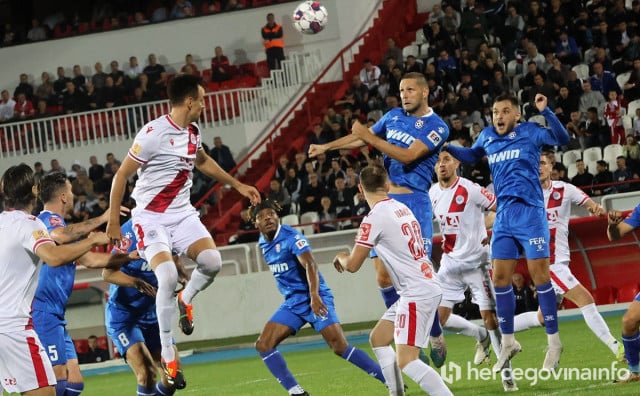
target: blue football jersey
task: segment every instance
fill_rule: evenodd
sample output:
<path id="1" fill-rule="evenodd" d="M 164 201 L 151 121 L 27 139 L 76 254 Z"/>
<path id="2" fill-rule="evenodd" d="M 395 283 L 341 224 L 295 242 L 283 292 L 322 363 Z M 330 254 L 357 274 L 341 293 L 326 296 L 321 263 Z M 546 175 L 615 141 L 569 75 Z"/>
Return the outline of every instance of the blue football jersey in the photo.
<path id="1" fill-rule="evenodd" d="M 32 309 L 55 314 L 62 316 L 64 315 L 67 302 L 72 291 L 75 278 L 76 266 L 74 261 L 64 265 L 55 267 L 51 267 L 44 263 L 40 272 L 39 279 L 34 298 Z M 66 223 L 63 217 L 57 214 L 44 210 L 37 216 L 46 226 L 50 233 L 57 228 L 65 227 Z"/>
<path id="2" fill-rule="evenodd" d="M 629 214 L 623 221 L 631 226 L 635 229 L 640 228 L 640 205 L 636 206 L 632 213 Z"/>
<path id="3" fill-rule="evenodd" d="M 565 128 L 548 107 L 542 113 L 549 124 L 551 128 L 546 128 L 536 123 L 530 122 L 519 123 L 511 132 L 504 135 L 499 135 L 493 126 L 486 127 L 481 132 L 471 149 L 449 146 L 448 150 L 456 157 L 464 162 L 475 162 L 487 154 L 498 204 L 498 210 L 506 203 L 516 200 L 538 207 L 544 207 L 544 201 L 542 189 L 539 180 L 539 167 L 542 145 L 566 145 L 569 141 L 569 136 Z"/>
<path id="4" fill-rule="evenodd" d="M 420 158 L 409 164 L 404 164 L 384 154 L 384 165 L 388 172 L 391 180 L 395 184 L 409 188 L 414 191 L 428 192 L 434 178 L 434 168 L 443 144 L 448 139 L 449 129 L 446 123 L 433 111 L 427 115 L 420 117 L 407 115 L 403 108 L 394 108 L 389 111 L 371 128 L 375 134 L 383 138 L 393 145 L 403 148 L 408 148 L 417 138 L 428 147 L 430 152 L 427 157 Z"/>
<path id="5" fill-rule="evenodd" d="M 112 304 L 119 308 L 135 313 L 140 313 L 150 311 L 155 312 L 155 298 L 139 292 L 136 288 L 130 287 L 124 287 L 112 284 L 111 283 L 109 291 L 109 304 Z M 131 261 L 121 267 L 120 271 L 130 276 L 142 279 L 151 285 L 157 288 L 157 280 L 149 264 L 144 259 L 137 259 L 139 260 Z M 121 225 L 121 234 L 122 236 L 120 248 L 114 248 L 113 253 L 129 253 L 136 250 L 137 240 L 133 231 L 131 219 Z"/>
<path id="6" fill-rule="evenodd" d="M 279 290 L 286 300 L 293 299 L 305 300 L 309 298 L 309 286 L 307 280 L 305 268 L 299 263 L 297 256 L 312 250 L 308 241 L 301 233 L 286 225 L 281 225 L 278 230 L 274 238 L 271 242 L 267 242 L 261 234 L 259 244 L 266 262 L 275 278 Z M 321 274 L 319 274 L 319 292 L 323 294 L 331 293 Z"/>

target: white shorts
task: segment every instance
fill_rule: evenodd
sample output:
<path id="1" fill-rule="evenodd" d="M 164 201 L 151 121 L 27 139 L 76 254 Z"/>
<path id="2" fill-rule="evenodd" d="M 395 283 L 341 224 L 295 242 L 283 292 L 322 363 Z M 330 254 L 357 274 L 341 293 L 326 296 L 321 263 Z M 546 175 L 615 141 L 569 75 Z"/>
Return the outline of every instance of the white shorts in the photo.
<path id="1" fill-rule="evenodd" d="M 402 297 L 383 314 L 381 320 L 386 320 L 394 322 L 394 341 L 396 345 L 406 345 L 424 348 L 428 345 L 429 336 L 441 297 L 441 295 L 429 299 L 417 300 L 410 300 Z"/>
<path id="2" fill-rule="evenodd" d="M 465 297 L 464 293 L 468 287 L 471 291 L 472 295 L 472 301 L 479 305 L 480 310 L 491 310 L 495 309 L 495 301 L 492 281 L 489 271 L 490 267 L 490 263 L 483 263 L 479 267 L 473 268 L 466 263 L 460 263 L 446 255 L 442 255 L 440 266 L 438 273 L 438 279 L 443 292 L 441 306 L 451 308 L 457 303 L 463 301 Z"/>
<path id="3" fill-rule="evenodd" d="M 55 375 L 48 357 L 36 333 L 32 328 L 28 330 L 21 330 L 14 332 L 0 334 L 0 380 L 5 390 L 10 393 L 21 393 L 57 384 L 56 383 Z"/>
<path id="4" fill-rule="evenodd" d="M 549 266 L 551 282 L 555 291 L 556 295 L 564 295 L 568 291 L 581 284 L 573 274 L 572 274 L 568 264 L 559 264 L 553 264 Z"/>
<path id="5" fill-rule="evenodd" d="M 146 246 L 158 243 L 166 246 L 169 253 L 184 254 L 193 243 L 204 238 L 213 238 L 199 218 L 198 213 L 194 210 L 187 212 L 166 214 L 134 209 L 132 216 L 133 228 L 138 240 L 138 250 L 143 259 L 150 261 L 152 257 L 145 257 L 144 251 Z"/>

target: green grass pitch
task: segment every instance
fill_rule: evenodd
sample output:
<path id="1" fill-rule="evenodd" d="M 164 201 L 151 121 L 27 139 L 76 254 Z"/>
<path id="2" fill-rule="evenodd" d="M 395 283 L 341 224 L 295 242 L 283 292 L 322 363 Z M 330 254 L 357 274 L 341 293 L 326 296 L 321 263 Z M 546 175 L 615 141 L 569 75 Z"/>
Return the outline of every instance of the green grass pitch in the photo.
<path id="1" fill-rule="evenodd" d="M 387 395 L 387 391 L 379 382 L 364 375 L 360 370 L 336 356 L 328 349 L 283 353 L 289 367 L 301 385 L 313 396 L 328 395 Z M 186 390 L 178 391 L 175 395 L 287 395 L 270 374 L 257 355 L 253 358 L 249 358 L 213 363 L 187 365 L 184 369 L 188 384 Z M 582 320 L 562 321 L 560 327 L 564 350 L 561 361 L 561 367 L 590 368 L 610 368 L 613 361 L 613 355 L 591 332 Z M 520 379 L 518 395 L 567 395 L 571 394 L 590 395 L 640 395 L 640 383 L 617 384 L 604 380 L 548 380 L 531 387 L 531 381 Z M 83 396 L 134 395 L 136 386 L 133 373 L 123 373 L 88 376 Z M 545 351 L 546 339 L 543 327 L 516 334 L 524 349 L 513 361 L 514 368 L 536 368 L 541 366 Z M 449 386 L 455 395 L 495 395 L 504 393 L 500 381 L 467 380 L 463 379 Z M 473 357 L 475 341 L 465 336 L 447 334 L 448 359 L 464 367 Z M 620 316 L 610 316 L 605 318 L 615 336 L 620 335 Z M 409 395 L 423 394 L 416 384 L 405 377 Z M 358 345 L 370 353 L 369 345 Z M 492 354 L 492 364 L 496 360 Z M 490 365 L 481 366 L 488 369 Z"/>

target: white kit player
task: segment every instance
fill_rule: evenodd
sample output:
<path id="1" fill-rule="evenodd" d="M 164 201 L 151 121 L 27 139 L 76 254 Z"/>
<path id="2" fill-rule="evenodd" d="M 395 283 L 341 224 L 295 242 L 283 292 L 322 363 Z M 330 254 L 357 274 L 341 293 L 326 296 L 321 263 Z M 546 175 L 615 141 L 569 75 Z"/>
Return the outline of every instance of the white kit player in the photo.
<path id="1" fill-rule="evenodd" d="M 602 216 L 606 214 L 605 209 L 587 196 L 583 191 L 571 184 L 560 181 L 551 181 L 552 160 L 553 152 L 542 153 L 540 164 L 540 181 L 542 185 L 551 238 L 550 243 L 550 271 L 551 281 L 557 295 L 567 298 L 579 307 L 587 325 L 593 332 L 612 352 L 618 360 L 624 359 L 624 346 L 613 337 L 606 323 L 598 311 L 592 296 L 571 272 L 569 267 L 570 261 L 570 252 L 568 240 L 569 230 L 569 222 L 572 204 L 582 206 L 594 215 Z M 543 326 L 543 315 L 539 312 L 527 312 L 516 316 L 514 324 L 515 331 L 521 331 L 533 327 Z"/>
<path id="2" fill-rule="evenodd" d="M 92 233 L 85 239 L 73 244 L 57 246 L 49 234 L 43 222 L 30 214 L 35 206 L 37 191 L 35 186 L 33 169 L 24 164 L 8 168 L 0 182 L 5 201 L 5 211 L 0 214 L 0 282 L 0 380 L 6 392 L 34 396 L 54 396 L 56 380 L 50 361 L 31 323 L 31 308 L 43 260 L 51 266 L 61 266 L 80 257 L 91 249 L 108 243 L 109 239 L 105 233 Z"/>
<path id="3" fill-rule="evenodd" d="M 358 272 L 373 247 L 381 259 L 400 297 L 385 313 L 370 334 L 370 343 L 380 365 L 391 395 L 404 395 L 402 372 L 416 382 L 422 390 L 434 395 L 453 395 L 437 372 L 418 358 L 420 349 L 427 346 L 430 331 L 442 294 L 424 246 L 420 225 L 409 208 L 388 196 L 390 184 L 386 171 L 380 165 L 371 165 L 364 168 L 360 174 L 359 190 L 363 192 L 368 203 L 372 209 L 362 222 L 356 239 L 356 243 L 350 254 L 343 252 L 334 257 L 334 265 L 339 272 Z M 395 341 L 396 351 L 390 345 Z"/>
<path id="4" fill-rule="evenodd" d="M 180 315 L 179 323 L 183 332 L 188 335 L 193 331 L 193 317 L 191 301 L 196 294 L 210 285 L 221 267 L 221 257 L 209 232 L 199 220 L 198 213 L 190 202 L 190 191 L 194 166 L 208 176 L 224 184 L 229 184 L 254 203 L 260 202 L 260 195 L 255 188 L 241 183 L 222 169 L 202 148 L 200 130 L 196 123 L 204 108 L 204 83 L 197 77 L 189 75 L 179 75 L 170 82 L 168 90 L 171 112 L 145 125 L 137 134 L 133 144 L 113 180 L 110 203 L 111 215 L 106 232 L 113 241 L 121 241 L 121 234 L 118 209 L 123 197 L 128 180 L 138 173 L 138 179 L 132 194 L 137 206 L 132 212 L 132 220 L 142 258 L 150 263 L 158 281 L 156 297 L 156 310 L 160 332 L 162 363 L 170 384 L 180 389 L 187 385 L 179 368 L 173 345 L 172 324 L 175 319 L 174 291 L 178 282 L 178 273 L 172 258 L 172 251 L 186 255 L 197 263 L 190 280 L 177 298 Z"/>
<path id="5" fill-rule="evenodd" d="M 495 312 L 495 299 L 491 281 L 487 227 L 494 217 L 493 211 L 485 217 L 485 210 L 495 210 L 496 196 L 472 181 L 456 175 L 460 164 L 449 152 L 444 151 L 439 154 L 435 169 L 439 181 L 432 186 L 429 192 L 435 217 L 439 224 L 443 240 L 442 247 L 443 252 L 438 273 L 438 279 L 443 291 L 443 297 L 438 310 L 441 323 L 445 329 L 475 338 L 477 342 L 474 364 L 478 365 L 489 360 L 490 343 L 499 354 L 501 336 Z M 464 300 L 464 293 L 468 287 L 471 291 L 474 303 L 478 304 L 485 327 L 479 326 L 458 315 L 451 313 L 455 304 Z M 502 373 L 503 388 L 507 391 L 518 391 L 508 366 Z"/>

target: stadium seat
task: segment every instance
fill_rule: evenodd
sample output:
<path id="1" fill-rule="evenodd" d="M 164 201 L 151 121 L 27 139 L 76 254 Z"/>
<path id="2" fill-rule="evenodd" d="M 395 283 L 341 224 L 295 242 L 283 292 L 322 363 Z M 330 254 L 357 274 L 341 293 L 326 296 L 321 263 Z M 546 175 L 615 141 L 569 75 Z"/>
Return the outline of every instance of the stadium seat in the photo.
<path id="1" fill-rule="evenodd" d="M 426 37 L 425 37 L 423 29 L 419 29 L 416 31 L 415 40 L 416 44 L 420 44 L 428 42 L 427 41 Z"/>
<path id="2" fill-rule="evenodd" d="M 76 352 L 78 355 L 85 354 L 89 351 L 88 340 L 86 339 L 74 339 L 73 341 Z"/>
<path id="3" fill-rule="evenodd" d="M 572 70 L 576 72 L 578 78 L 582 80 L 585 80 L 589 78 L 589 66 L 586 64 L 579 64 L 572 67 Z"/>
<path id="4" fill-rule="evenodd" d="M 203 69 L 202 72 L 202 79 L 207 83 L 211 81 L 211 73 L 212 73 L 211 69 Z"/>
<path id="5" fill-rule="evenodd" d="M 614 289 L 609 286 L 605 286 L 594 290 L 593 289 L 591 293 L 593 296 L 596 304 L 599 305 L 611 304 L 615 303 L 615 296 Z"/>
<path id="6" fill-rule="evenodd" d="M 402 54 L 404 59 L 406 60 L 406 59 L 409 55 L 413 55 L 415 58 L 419 57 L 419 47 L 415 45 L 408 45 L 410 46 L 405 46 L 402 50 Z"/>
<path id="7" fill-rule="evenodd" d="M 635 117 L 636 111 L 639 107 L 640 109 L 640 99 L 638 99 L 631 101 L 628 105 L 627 110 L 627 114 L 633 117 Z"/>
<path id="8" fill-rule="evenodd" d="M 581 150 L 577 149 L 573 150 L 570 150 L 563 153 L 562 159 L 562 163 L 566 166 L 570 164 L 574 164 L 575 165 L 576 160 L 582 158 L 582 154 Z"/>
<path id="9" fill-rule="evenodd" d="M 640 292 L 640 288 L 637 283 L 632 283 L 634 284 L 629 284 L 619 287 L 617 293 L 617 302 L 620 303 L 629 302 L 633 301 L 636 295 Z"/>
<path id="10" fill-rule="evenodd" d="M 622 124 L 625 130 L 625 134 L 634 134 L 633 127 L 633 120 L 631 116 L 627 114 L 622 117 Z"/>
<path id="11" fill-rule="evenodd" d="M 577 174 L 577 167 L 575 163 L 571 164 L 566 165 L 567 169 L 567 176 L 570 180 L 571 179 Z"/>
<path id="12" fill-rule="evenodd" d="M 622 73 L 616 76 L 616 82 L 617 82 L 619 87 L 622 88 L 627 81 L 628 81 L 631 74 L 630 72 L 624 72 L 626 73 Z"/>
<path id="13" fill-rule="evenodd" d="M 108 337 L 106 336 L 100 336 L 98 337 L 97 338 L 97 346 L 100 348 L 107 350 L 109 350 L 108 343 Z"/>
<path id="14" fill-rule="evenodd" d="M 620 155 L 622 155 L 623 148 L 621 145 L 617 144 L 610 144 L 605 147 L 603 151 L 603 159 L 608 162 L 612 162 L 611 161 L 615 162 L 615 159 Z"/>
<path id="15" fill-rule="evenodd" d="M 600 147 L 592 147 L 585 149 L 582 153 L 582 157 L 585 162 L 590 162 L 597 161 L 602 159 L 602 151 Z"/>
<path id="16" fill-rule="evenodd" d="M 262 78 L 266 78 L 270 77 L 270 71 L 266 59 L 265 61 L 261 61 L 256 63 L 256 71 L 258 76 Z"/>
<path id="17" fill-rule="evenodd" d="M 282 224 L 291 226 L 296 225 L 300 223 L 297 215 L 295 214 L 284 215 L 280 220 Z"/>
<path id="18" fill-rule="evenodd" d="M 554 154 L 556 162 L 561 163 L 562 163 L 562 152 L 558 151 L 557 150 Z"/>
<path id="19" fill-rule="evenodd" d="M 320 220 L 317 212 L 306 212 L 301 215 L 300 220 L 301 224 L 311 223 L 316 223 Z M 305 235 L 311 235 L 315 233 L 316 227 L 314 224 L 310 224 L 296 228 Z"/>
<path id="20" fill-rule="evenodd" d="M 516 76 L 518 63 L 517 60 L 512 60 L 507 63 L 507 76 L 510 77 L 514 77 Z"/>
<path id="21" fill-rule="evenodd" d="M 528 120 L 530 122 L 534 122 L 546 127 L 547 125 L 547 123 L 544 117 L 545 116 L 539 115 L 533 115 L 535 116 L 531 116 Z"/>

